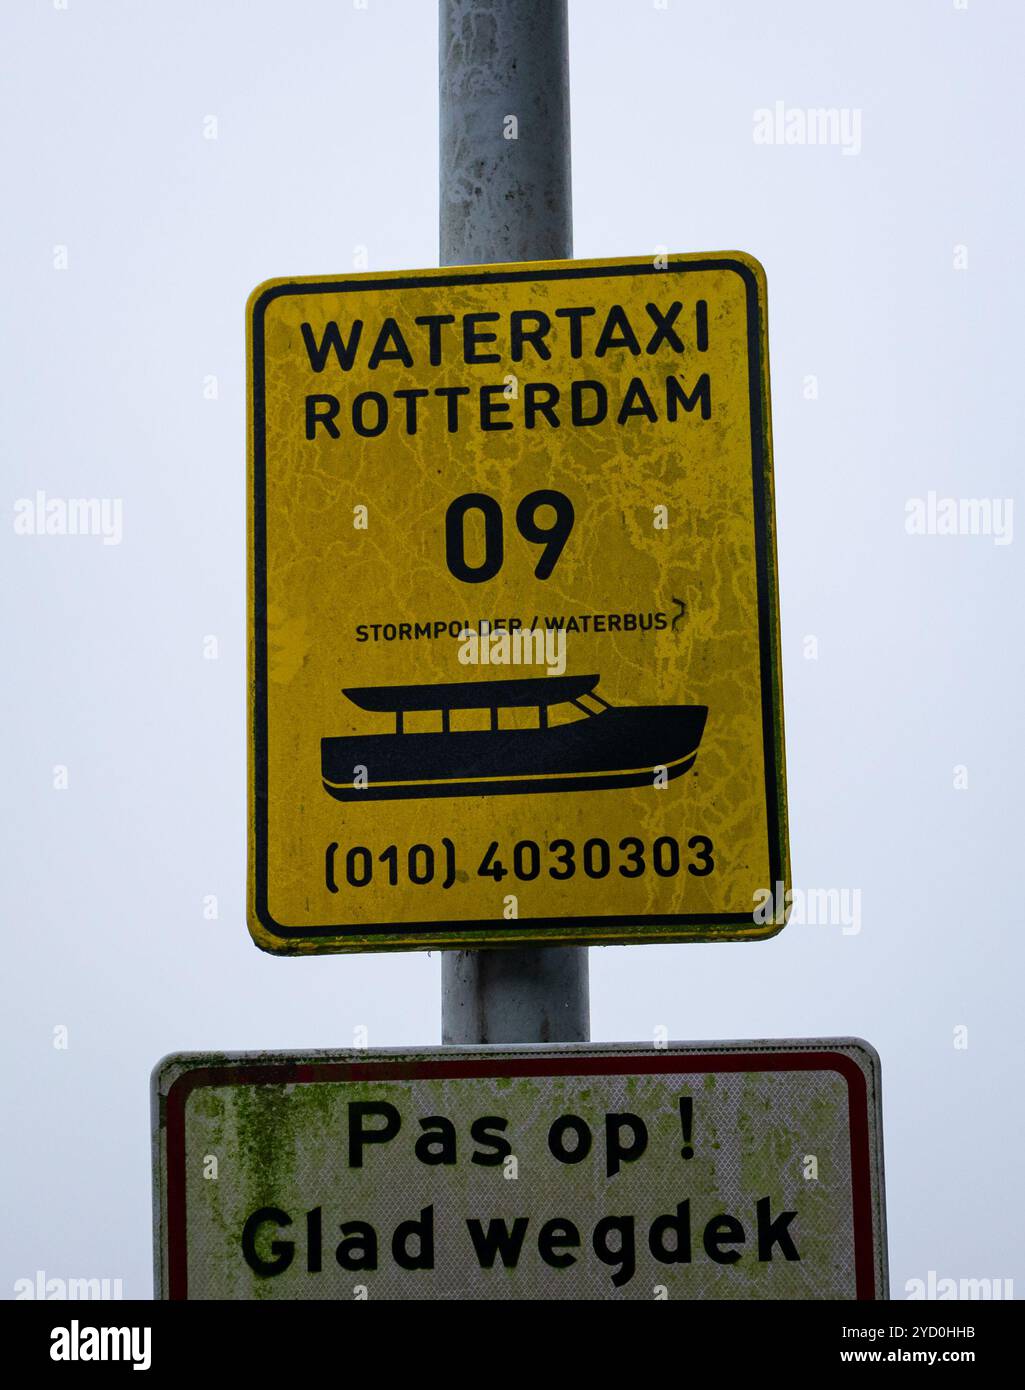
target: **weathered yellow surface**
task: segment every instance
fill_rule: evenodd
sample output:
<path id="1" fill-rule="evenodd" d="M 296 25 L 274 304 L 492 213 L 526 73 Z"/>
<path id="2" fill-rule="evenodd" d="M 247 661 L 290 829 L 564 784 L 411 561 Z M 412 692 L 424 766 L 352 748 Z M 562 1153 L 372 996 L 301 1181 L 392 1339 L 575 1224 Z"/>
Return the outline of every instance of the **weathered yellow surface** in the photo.
<path id="1" fill-rule="evenodd" d="M 250 560 L 250 926 L 256 942 L 267 950 L 393 949 L 538 941 L 709 940 L 767 936 L 779 929 L 782 911 L 755 919 L 759 891 L 789 887 L 764 279 L 751 257 L 730 253 L 651 260 L 573 262 L 268 282 L 254 291 L 249 307 Z M 403 735 L 391 715 L 359 709 L 342 691 L 349 688 L 546 677 L 547 666 L 461 664 L 459 638 L 434 634 L 434 625 L 519 622 L 542 629 L 555 617 L 566 632 L 565 674 L 599 674 L 598 693 L 615 707 L 707 706 L 707 719 L 692 768 L 660 786 L 657 767 L 640 760 L 641 786 L 337 801 L 322 784 L 321 739 L 394 734 L 394 737 L 442 731 L 439 713 L 407 713 Z M 446 557 L 446 512 L 455 497 L 484 493 L 499 505 L 503 518 L 503 563 L 492 579 L 468 584 L 450 570 Z M 553 489 L 571 499 L 574 524 L 548 579 L 536 577 L 542 547 L 517 530 L 517 507 L 530 492 Z M 597 382 L 608 394 L 603 422 L 573 425 L 572 382 Z M 389 423 L 372 438 L 353 430 L 353 400 L 370 391 L 385 399 Z M 542 347 L 525 340 L 516 361 L 511 313 L 536 312 L 551 322 Z M 312 363 L 330 322 L 350 346 L 356 321 L 363 323 L 348 370 L 329 350 L 319 372 Z M 433 882 L 410 882 L 410 847 L 429 846 L 437 858 Z M 536 409 L 529 429 L 532 383 L 558 389 L 557 426 Z M 307 438 L 307 396 L 334 397 L 334 429 L 317 422 Z M 670 836 L 681 848 L 675 874 L 653 871 L 654 841 Z M 465 518 L 467 565 L 485 557 L 480 512 Z M 373 878 L 350 886 L 345 875 L 346 854 L 364 846 Z M 454 315 L 437 329 L 440 361 L 431 363 L 427 328 L 414 321 L 428 315 Z M 451 730 L 488 728 L 488 710 L 452 714 Z M 505 711 L 501 728 L 537 727 L 537 710 Z M 480 387 L 501 387 L 490 395 L 492 422 L 512 429 L 481 429 Z M 460 386 L 458 429 L 448 429 L 448 399 L 432 393 Z M 669 418 L 668 377 L 693 401 Z M 418 389 L 416 433 L 409 433 L 407 410 L 414 404 L 393 392 Z M 403 640 L 400 624 L 432 624 L 432 636 Z M 479 872 L 492 841 L 505 876 Z M 513 859 L 519 841 L 539 846 L 537 877 L 531 875 L 533 850 L 521 850 L 519 878 Z M 454 883 L 442 888 L 447 840 L 454 856 Z M 552 723 L 583 716 L 570 706 L 550 711 Z M 572 842 L 572 877 L 554 877 Z M 367 400 L 363 419 L 376 429 L 379 401 Z M 329 891 L 327 849 L 334 844 L 335 892 Z M 617 763 L 624 771 L 639 769 L 629 747 Z M 386 856 L 394 845 L 397 883 L 391 884 Z M 471 322 L 465 343 L 463 315 L 498 314 Z M 597 394 L 578 386 L 586 413 Z M 385 322 L 396 325 L 370 357 Z M 672 868 L 672 850 L 663 844 L 662 868 Z"/>

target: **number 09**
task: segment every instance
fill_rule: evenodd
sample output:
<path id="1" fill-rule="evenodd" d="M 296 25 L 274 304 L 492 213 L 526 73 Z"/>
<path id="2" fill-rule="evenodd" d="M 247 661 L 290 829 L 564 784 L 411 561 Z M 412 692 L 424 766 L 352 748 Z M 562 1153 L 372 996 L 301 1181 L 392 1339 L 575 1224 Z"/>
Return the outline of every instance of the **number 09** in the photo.
<path id="1" fill-rule="evenodd" d="M 448 568 L 455 577 L 465 583 L 482 583 L 495 577 L 501 569 L 504 558 L 504 522 L 500 504 L 491 496 L 481 493 L 468 493 L 455 498 L 447 509 L 445 521 L 446 557 Z M 543 546 L 534 570 L 535 577 L 541 581 L 549 578 L 573 528 L 575 515 L 572 503 L 566 495 L 554 490 L 542 489 L 530 493 L 521 500 L 516 509 L 516 526 L 521 536 L 530 543 Z M 479 566 L 470 566 L 465 559 L 465 524 L 467 512 L 480 511 L 484 525 L 484 554 Z M 554 520 L 550 526 L 539 525 L 537 514 L 544 506 L 554 510 Z"/>

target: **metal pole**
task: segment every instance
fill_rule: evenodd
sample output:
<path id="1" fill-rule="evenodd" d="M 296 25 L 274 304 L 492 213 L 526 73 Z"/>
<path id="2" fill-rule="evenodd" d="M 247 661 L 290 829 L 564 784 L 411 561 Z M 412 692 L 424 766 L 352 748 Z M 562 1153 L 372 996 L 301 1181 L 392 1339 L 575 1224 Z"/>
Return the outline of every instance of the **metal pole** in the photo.
<path id="1" fill-rule="evenodd" d="M 440 177 L 440 261 L 444 266 L 572 257 L 567 0 L 439 0 Z M 442 1036 L 445 1044 L 575 1041 L 589 1040 L 588 950 L 580 947 L 536 947 L 444 952 L 442 959 Z"/>

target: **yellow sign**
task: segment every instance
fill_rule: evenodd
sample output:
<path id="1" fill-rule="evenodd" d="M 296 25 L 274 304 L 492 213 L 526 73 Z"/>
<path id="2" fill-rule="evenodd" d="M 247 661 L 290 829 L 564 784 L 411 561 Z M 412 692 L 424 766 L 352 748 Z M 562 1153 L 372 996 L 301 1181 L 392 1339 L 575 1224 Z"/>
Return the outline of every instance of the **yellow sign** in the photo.
<path id="1" fill-rule="evenodd" d="M 249 299 L 250 929 L 261 948 L 286 953 L 423 947 L 759 938 L 779 931 L 789 888 L 764 276 L 758 262 L 738 252 L 639 260 L 574 261 L 266 282 Z"/>

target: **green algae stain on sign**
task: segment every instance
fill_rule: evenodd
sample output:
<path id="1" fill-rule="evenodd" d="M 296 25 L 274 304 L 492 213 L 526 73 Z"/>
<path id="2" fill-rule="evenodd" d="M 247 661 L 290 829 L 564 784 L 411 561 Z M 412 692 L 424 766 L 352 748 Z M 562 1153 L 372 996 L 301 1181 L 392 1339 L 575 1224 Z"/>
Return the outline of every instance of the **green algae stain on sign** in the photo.
<path id="1" fill-rule="evenodd" d="M 170 1057 L 154 1071 L 158 1290 L 168 1298 L 287 1299 L 884 1298 L 886 1279 L 878 1057 L 867 1044 L 847 1039 L 770 1043 L 488 1049 Z"/>

